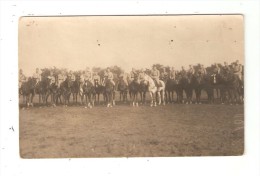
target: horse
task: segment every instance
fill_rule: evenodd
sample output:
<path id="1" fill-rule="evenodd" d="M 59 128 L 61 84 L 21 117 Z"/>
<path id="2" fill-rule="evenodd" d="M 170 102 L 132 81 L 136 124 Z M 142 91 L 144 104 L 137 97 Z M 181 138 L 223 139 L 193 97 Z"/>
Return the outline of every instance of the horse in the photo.
<path id="1" fill-rule="evenodd" d="M 104 90 L 105 98 L 107 103 L 107 107 L 113 107 L 111 106 L 115 105 L 115 87 L 114 85 L 110 80 L 106 79 L 105 82 L 105 86 Z"/>
<path id="2" fill-rule="evenodd" d="M 154 81 L 150 76 L 146 75 L 146 79 L 145 82 L 147 83 L 148 87 L 148 91 L 150 95 L 151 99 L 150 107 L 151 105 L 151 107 L 153 106 L 157 106 L 156 99 L 156 94 L 158 90 L 156 86 Z"/>
<path id="3" fill-rule="evenodd" d="M 133 106 L 138 106 L 138 96 L 140 85 L 138 81 L 136 80 L 134 80 L 130 82 L 129 87 L 129 94 L 131 99 L 132 105 Z"/>
<path id="4" fill-rule="evenodd" d="M 165 85 L 164 81 L 160 80 L 159 81 L 156 93 L 157 93 L 158 101 L 158 105 L 162 105 L 161 104 L 165 105 Z"/>
<path id="5" fill-rule="evenodd" d="M 175 79 L 168 78 L 167 80 L 164 80 L 165 84 L 165 102 L 168 103 L 174 103 L 174 91 L 176 94 L 178 100 L 178 80 L 177 78 Z"/>
<path id="6" fill-rule="evenodd" d="M 33 99 L 35 95 L 35 90 L 36 80 L 30 77 L 29 76 L 28 81 L 24 82 L 21 86 L 21 92 L 24 98 L 25 95 L 26 99 L 26 102 L 25 102 L 28 109 L 31 105 L 32 107 L 34 106 L 33 103 Z"/>
<path id="7" fill-rule="evenodd" d="M 100 84 L 98 80 L 94 80 L 94 94 L 93 95 L 95 103 L 97 101 L 99 105 L 100 103 L 100 94 L 102 94 L 104 99 L 104 87 L 102 84 Z"/>
<path id="8" fill-rule="evenodd" d="M 195 91 L 196 99 L 195 104 L 201 104 L 201 93 L 205 85 L 204 86 L 205 82 L 204 75 L 200 74 L 195 74 L 193 78 L 193 86 Z"/>
<path id="9" fill-rule="evenodd" d="M 190 75 L 185 75 L 187 76 L 182 76 L 179 83 L 180 83 L 181 87 L 181 92 L 179 93 L 183 94 L 183 90 L 185 92 L 186 96 L 186 104 L 192 104 L 192 95 L 193 93 L 192 78 L 194 76 Z M 182 103 L 184 103 L 184 101 L 182 98 Z"/>
<path id="10" fill-rule="evenodd" d="M 39 104 L 43 103 L 44 104 L 46 105 L 47 103 L 46 99 L 47 95 L 49 92 L 49 90 L 50 80 L 45 77 L 43 77 L 41 81 L 37 84 L 36 85 L 35 89 L 35 93 L 39 95 Z"/>
<path id="11" fill-rule="evenodd" d="M 92 82 L 88 80 L 86 80 L 85 83 L 84 82 L 82 89 L 83 87 L 83 93 L 81 97 L 81 102 L 83 102 L 85 96 L 85 108 L 92 108 L 94 105 L 93 97 L 92 97 L 94 93 L 95 89 L 94 91 L 94 86 Z"/>
<path id="12" fill-rule="evenodd" d="M 61 94 L 63 98 L 64 102 L 63 100 L 63 105 L 66 106 L 68 106 L 71 93 L 72 93 L 73 82 L 70 80 L 72 79 L 66 78 L 66 80 L 61 83 L 60 88 Z"/>
<path id="13" fill-rule="evenodd" d="M 119 91 L 120 95 L 120 101 L 123 101 L 125 104 L 127 101 L 127 96 L 128 90 L 128 86 L 122 78 L 120 78 L 117 85 L 117 90 Z"/>
<path id="14" fill-rule="evenodd" d="M 226 99 L 228 103 L 233 104 L 237 104 L 242 102 L 240 98 L 242 92 L 241 91 L 241 82 L 238 76 L 232 73 L 228 73 L 228 74 L 223 75 L 223 80 L 225 84 L 224 90 L 228 95 L 227 99 Z M 222 104 L 224 103 L 223 101 Z"/>
<path id="15" fill-rule="evenodd" d="M 146 104 L 146 94 L 148 91 L 148 85 L 147 83 L 146 85 L 144 80 L 141 80 L 140 83 L 139 89 L 141 100 L 141 104 Z"/>
<path id="16" fill-rule="evenodd" d="M 73 98 L 73 102 L 77 104 L 78 102 L 78 95 L 80 92 L 80 79 L 78 75 L 75 80 L 76 81 L 73 81 L 71 89 L 71 91 Z"/>

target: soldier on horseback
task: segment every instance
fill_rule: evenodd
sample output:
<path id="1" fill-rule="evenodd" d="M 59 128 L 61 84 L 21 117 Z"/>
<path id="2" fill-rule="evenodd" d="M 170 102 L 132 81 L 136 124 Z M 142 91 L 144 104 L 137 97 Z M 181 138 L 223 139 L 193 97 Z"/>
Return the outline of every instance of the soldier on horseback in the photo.
<path id="1" fill-rule="evenodd" d="M 50 81 L 50 85 L 51 85 L 55 84 L 56 80 L 54 74 L 53 76 L 53 71 L 50 71 L 50 75 L 47 77 Z"/>
<path id="2" fill-rule="evenodd" d="M 165 81 L 166 82 L 168 80 L 169 76 L 168 72 L 167 72 L 165 67 L 164 66 L 162 73 L 160 75 L 161 80 Z"/>
<path id="3" fill-rule="evenodd" d="M 220 74 L 220 69 L 217 63 L 216 62 L 213 66 L 213 73 L 216 74 Z"/>
<path id="4" fill-rule="evenodd" d="M 158 69 L 157 70 L 156 66 L 153 66 L 151 72 L 151 77 L 154 81 L 156 85 L 156 87 L 159 87 L 159 81 L 160 73 Z"/>
<path id="5" fill-rule="evenodd" d="M 136 68 L 132 68 L 132 71 L 130 72 L 129 85 L 132 81 L 136 80 L 137 82 L 138 80 L 137 77 L 138 79 L 138 74 L 136 70 L 134 69 Z"/>
<path id="6" fill-rule="evenodd" d="M 189 65 L 188 74 L 190 75 L 194 75 L 195 71 L 193 65 Z"/>
<path id="7" fill-rule="evenodd" d="M 41 75 L 39 71 L 39 68 L 36 68 L 36 72 L 34 73 L 32 78 L 36 80 L 36 85 L 38 85 L 38 84 L 41 80 Z"/>
<path id="8" fill-rule="evenodd" d="M 67 77 L 69 79 L 72 81 L 76 81 L 76 77 L 71 70 L 70 70 Z"/>
<path id="9" fill-rule="evenodd" d="M 23 71 L 21 68 L 19 71 L 19 87 L 20 89 L 22 85 L 25 81 L 26 83 L 26 79 L 27 81 L 25 74 L 24 76 Z"/>
<path id="10" fill-rule="evenodd" d="M 92 74 L 90 70 L 89 67 L 87 67 L 85 72 L 84 79 L 86 81 L 90 81 L 93 85 Z"/>
<path id="11" fill-rule="evenodd" d="M 232 70 L 231 69 L 227 62 L 224 62 L 224 65 L 222 69 L 222 73 L 228 73 Z"/>
<path id="12" fill-rule="evenodd" d="M 61 83 L 65 81 L 67 77 L 66 78 L 65 71 L 61 71 L 60 75 L 59 73 L 57 77 L 58 79 L 57 85 L 59 89 L 61 84 Z"/>
<path id="13" fill-rule="evenodd" d="M 207 73 L 207 72 L 203 65 L 202 64 L 198 64 L 198 68 L 196 73 L 197 75 L 201 75 L 205 76 Z"/>
<path id="14" fill-rule="evenodd" d="M 171 67 L 170 69 L 169 78 L 175 80 L 176 76 L 176 72 L 174 67 Z"/>
<path id="15" fill-rule="evenodd" d="M 181 68 L 180 74 L 182 78 L 183 76 L 183 78 L 186 77 L 187 72 L 186 71 L 183 65 Z"/>
<path id="16" fill-rule="evenodd" d="M 96 73 L 98 72 L 94 72 L 93 75 L 93 80 L 95 84 L 96 82 L 99 86 L 101 82 L 100 76 Z"/>
<path id="17" fill-rule="evenodd" d="M 118 76 L 124 81 L 124 82 L 128 87 L 128 80 L 127 82 L 128 75 L 125 71 L 121 71 L 123 72 Z"/>
<path id="18" fill-rule="evenodd" d="M 242 65 L 238 63 L 240 62 L 238 60 L 234 63 L 233 64 L 233 73 L 238 77 L 241 82 L 242 80 Z"/>
<path id="19" fill-rule="evenodd" d="M 114 87 L 115 85 L 115 83 L 113 79 L 114 79 L 114 75 L 113 74 L 110 70 L 110 68 L 107 68 L 106 72 L 104 76 L 105 76 L 105 80 L 110 81 L 113 85 Z"/>

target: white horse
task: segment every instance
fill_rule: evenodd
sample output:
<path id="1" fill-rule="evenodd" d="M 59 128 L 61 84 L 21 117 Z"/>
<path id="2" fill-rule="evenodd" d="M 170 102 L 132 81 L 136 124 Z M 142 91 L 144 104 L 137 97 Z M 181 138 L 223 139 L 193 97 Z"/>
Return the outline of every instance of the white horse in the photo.
<path id="1" fill-rule="evenodd" d="M 164 106 L 165 104 L 165 85 L 164 81 L 160 80 L 159 81 L 159 82 L 161 86 L 157 88 L 157 92 L 158 98 L 159 100 L 158 105 L 161 105 L 162 102 Z"/>
<path id="2" fill-rule="evenodd" d="M 158 100 L 158 105 L 161 105 L 162 101 L 165 106 L 165 83 L 161 80 L 159 80 L 159 81 L 161 85 L 162 86 L 157 88 L 154 81 L 150 76 L 146 75 L 145 74 L 144 81 L 146 81 L 148 84 L 148 90 L 150 94 L 151 98 L 151 102 L 150 106 L 152 107 L 153 106 L 157 106 L 156 99 L 156 95 L 158 96 L 159 102 Z"/>

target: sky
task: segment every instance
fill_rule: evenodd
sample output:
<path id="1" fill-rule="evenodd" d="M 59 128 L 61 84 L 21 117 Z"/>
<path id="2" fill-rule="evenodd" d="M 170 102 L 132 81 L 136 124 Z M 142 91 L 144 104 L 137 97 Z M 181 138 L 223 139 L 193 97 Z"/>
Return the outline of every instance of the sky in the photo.
<path id="1" fill-rule="evenodd" d="M 59 17 L 24 17 L 20 18 L 19 25 L 18 45 L 19 51 L 19 66 L 26 75 L 30 75 L 34 72 L 36 68 L 49 68 L 54 66 L 58 68 L 67 68 L 70 70 L 83 70 L 87 67 L 100 67 L 104 68 L 109 66 L 118 65 L 126 71 L 130 71 L 132 67 L 139 69 L 142 68 L 151 68 L 152 64 L 159 63 L 166 66 L 173 66 L 178 70 L 183 66 L 187 69 L 189 64 L 196 64 L 200 63 L 208 66 L 214 63 L 232 62 L 238 59 L 243 65 L 244 61 L 244 24 L 242 15 L 178 15 L 176 16 L 81 16 Z"/>

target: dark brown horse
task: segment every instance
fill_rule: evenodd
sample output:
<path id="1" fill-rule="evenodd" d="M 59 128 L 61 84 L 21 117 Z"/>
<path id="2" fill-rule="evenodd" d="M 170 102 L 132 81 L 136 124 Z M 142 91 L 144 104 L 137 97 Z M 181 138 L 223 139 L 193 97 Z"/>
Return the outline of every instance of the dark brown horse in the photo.
<path id="1" fill-rule="evenodd" d="M 148 84 L 144 82 L 146 81 L 142 80 L 140 83 L 139 89 L 141 100 L 140 104 L 141 103 L 142 104 L 146 104 L 146 94 L 148 91 Z"/>
<path id="2" fill-rule="evenodd" d="M 120 101 L 124 102 L 125 104 L 127 101 L 127 96 L 128 90 L 128 86 L 122 78 L 120 78 L 117 85 L 117 90 L 119 91 L 120 95 Z"/>
<path id="3" fill-rule="evenodd" d="M 33 101 L 34 95 L 35 97 L 35 92 L 36 80 L 30 77 L 29 76 L 28 80 L 21 85 L 21 93 L 25 98 L 26 96 L 26 102 L 25 102 L 27 107 L 34 106 Z"/>
<path id="4" fill-rule="evenodd" d="M 85 108 L 92 108 L 94 106 L 93 95 L 95 90 L 94 87 L 93 83 L 90 81 L 86 80 L 84 84 L 83 85 L 83 93 L 81 97 L 81 101 L 84 102 L 84 96 L 85 98 Z"/>
<path id="5" fill-rule="evenodd" d="M 140 88 L 140 84 L 135 80 L 133 80 L 129 85 L 129 92 L 131 100 L 132 105 L 134 106 L 138 106 L 138 95 Z"/>
<path id="6" fill-rule="evenodd" d="M 66 79 L 66 80 L 61 83 L 60 88 L 61 94 L 63 98 L 63 105 L 68 106 L 69 104 L 70 96 L 72 92 L 73 82 L 71 79 L 67 78 Z"/>
<path id="7" fill-rule="evenodd" d="M 205 85 L 205 79 L 204 75 L 200 74 L 195 74 L 193 78 L 193 86 L 195 91 L 196 99 L 195 103 L 197 104 L 201 104 L 201 94 L 203 89 Z"/>
<path id="8" fill-rule="evenodd" d="M 106 79 L 105 82 L 104 94 L 105 96 L 107 107 L 113 107 L 111 106 L 115 105 L 115 87 L 114 85 L 110 80 Z"/>
<path id="9" fill-rule="evenodd" d="M 98 103 L 99 105 L 100 103 L 100 96 L 102 93 L 104 101 L 105 101 L 104 91 L 105 87 L 101 84 L 100 83 L 98 80 L 94 80 L 94 91 L 93 95 L 94 101 Z"/>

